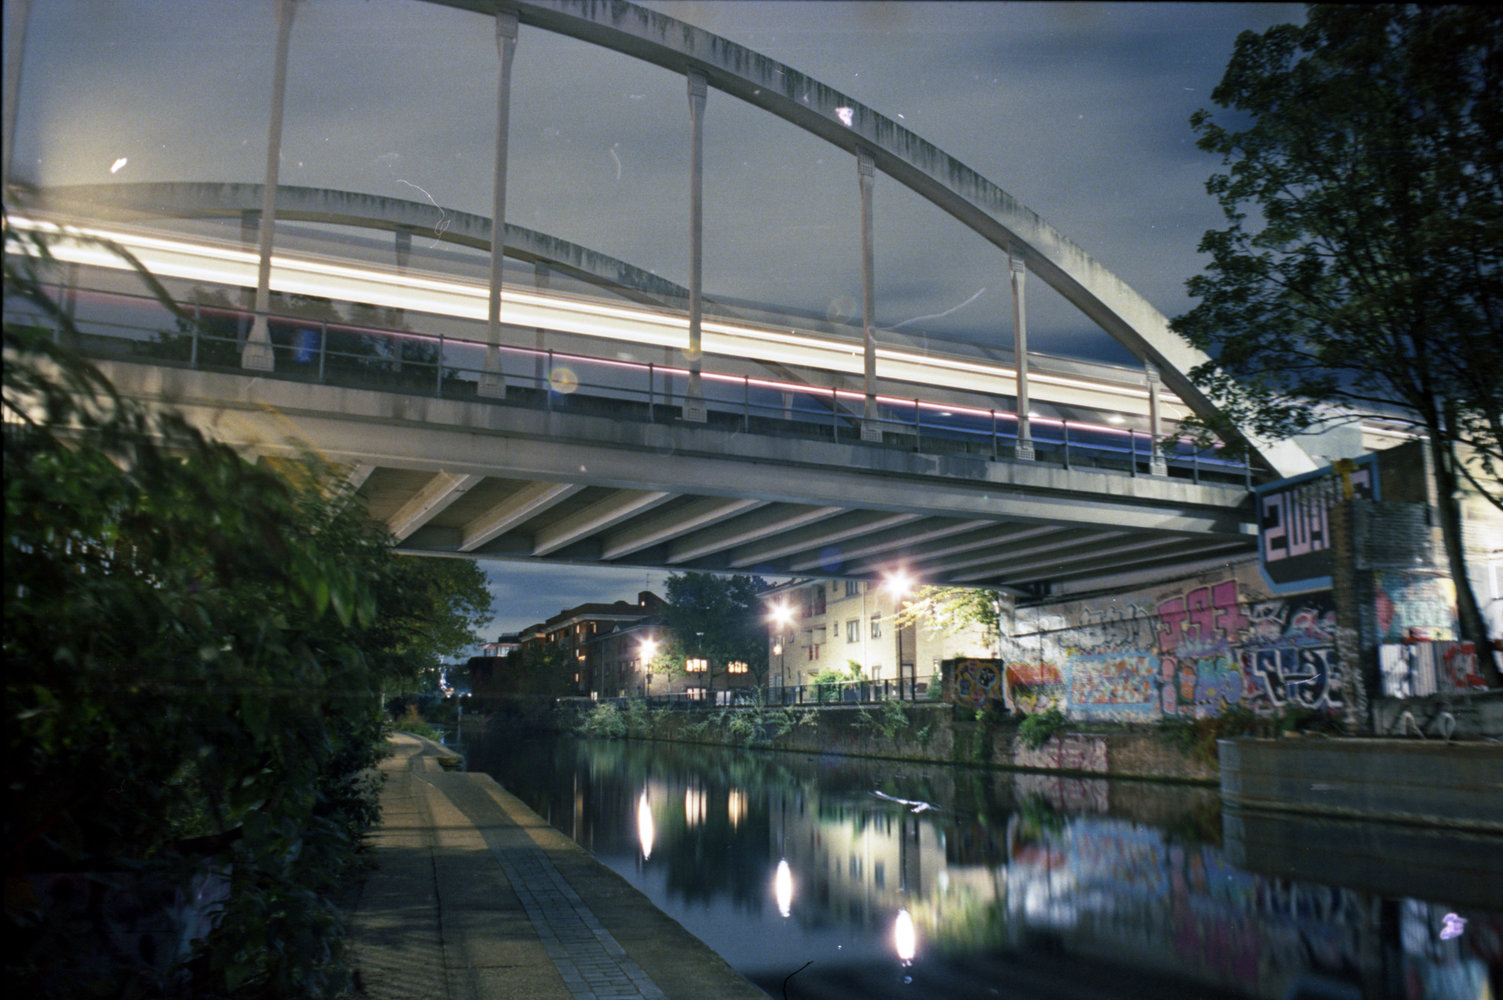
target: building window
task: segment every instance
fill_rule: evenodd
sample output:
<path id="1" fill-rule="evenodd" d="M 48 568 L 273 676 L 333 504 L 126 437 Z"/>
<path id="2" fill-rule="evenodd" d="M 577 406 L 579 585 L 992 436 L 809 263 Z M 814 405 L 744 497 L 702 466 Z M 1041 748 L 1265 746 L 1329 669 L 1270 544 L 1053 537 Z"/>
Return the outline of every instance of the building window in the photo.
<path id="1" fill-rule="evenodd" d="M 747 663 L 742 661 L 731 661 L 727 667 L 728 673 L 733 674 L 743 674 L 747 673 L 749 668 Z"/>
<path id="2" fill-rule="evenodd" d="M 871 627 L 870 638 L 877 639 L 881 638 L 881 630 L 880 619 L 878 615 L 872 615 L 870 629 Z"/>
<path id="3" fill-rule="evenodd" d="M 820 644 L 812 644 L 807 647 L 809 660 L 814 661 L 819 659 L 820 651 Z"/>
<path id="4" fill-rule="evenodd" d="M 845 597 L 854 597 L 860 595 L 861 582 L 856 580 L 847 580 L 845 583 Z"/>
<path id="5" fill-rule="evenodd" d="M 852 643 L 859 641 L 860 635 L 860 624 L 859 619 L 847 620 L 846 626 L 847 642 Z"/>
<path id="6" fill-rule="evenodd" d="M 707 672 L 708 668 L 708 663 L 707 659 L 701 658 L 691 658 L 685 660 L 685 669 L 687 673 Z"/>

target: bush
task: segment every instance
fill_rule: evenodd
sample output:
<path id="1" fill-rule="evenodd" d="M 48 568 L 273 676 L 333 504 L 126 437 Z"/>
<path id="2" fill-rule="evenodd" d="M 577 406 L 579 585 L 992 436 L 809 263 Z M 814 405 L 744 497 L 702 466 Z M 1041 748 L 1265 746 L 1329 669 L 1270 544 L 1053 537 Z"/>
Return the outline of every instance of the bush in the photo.
<path id="1" fill-rule="evenodd" d="M 369 772 L 379 754 L 382 682 L 408 683 L 435 647 L 418 637 L 454 625 L 453 611 L 426 600 L 462 575 L 394 557 L 390 539 L 310 461 L 279 472 L 246 462 L 231 448 L 205 439 L 176 417 L 146 412 L 122 399 L 96 369 L 54 344 L 51 330 L 4 326 L 6 748 L 4 807 L 8 981 L 22 997 L 306 997 L 332 995 L 349 981 L 341 955 L 342 920 L 331 893 L 378 808 Z M 5 256 L 5 291 L 49 310 L 35 271 L 48 260 L 41 244 L 34 255 Z M 64 341 L 77 332 L 53 306 Z"/>
<path id="2" fill-rule="evenodd" d="M 1067 721 L 1063 712 L 1055 706 L 1042 713 L 1028 715 L 1019 726 L 1018 735 L 1023 744 L 1032 749 L 1037 749 L 1047 742 L 1050 737 L 1065 727 Z"/>

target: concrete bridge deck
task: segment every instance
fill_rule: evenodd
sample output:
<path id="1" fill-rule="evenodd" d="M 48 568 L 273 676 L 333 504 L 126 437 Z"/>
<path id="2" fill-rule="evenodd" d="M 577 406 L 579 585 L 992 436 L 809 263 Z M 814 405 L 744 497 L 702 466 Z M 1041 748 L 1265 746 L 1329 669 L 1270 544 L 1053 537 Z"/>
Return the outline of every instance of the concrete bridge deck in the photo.
<path id="1" fill-rule="evenodd" d="M 766 996 L 648 899 L 535 814 L 486 775 L 444 771 L 438 757 L 448 752 L 428 741 L 398 733 L 394 756 L 383 762 L 382 820 L 371 839 L 375 869 L 367 878 L 351 918 L 353 958 L 361 979 L 359 996 L 373 1000 L 628 1000 L 765 1000 Z"/>

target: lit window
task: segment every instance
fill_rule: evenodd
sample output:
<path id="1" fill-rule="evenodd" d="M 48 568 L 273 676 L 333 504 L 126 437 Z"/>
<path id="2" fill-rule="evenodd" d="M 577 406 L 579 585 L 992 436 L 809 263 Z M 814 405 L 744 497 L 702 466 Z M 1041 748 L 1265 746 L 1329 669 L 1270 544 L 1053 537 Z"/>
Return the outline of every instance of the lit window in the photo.
<path id="1" fill-rule="evenodd" d="M 690 658 L 685 661 L 685 670 L 690 673 L 703 672 L 707 672 L 708 668 L 708 663 L 707 659 L 699 658 Z"/>
<path id="2" fill-rule="evenodd" d="M 743 674 L 747 673 L 749 668 L 747 663 L 740 661 L 733 661 L 728 664 L 727 669 L 730 674 Z"/>

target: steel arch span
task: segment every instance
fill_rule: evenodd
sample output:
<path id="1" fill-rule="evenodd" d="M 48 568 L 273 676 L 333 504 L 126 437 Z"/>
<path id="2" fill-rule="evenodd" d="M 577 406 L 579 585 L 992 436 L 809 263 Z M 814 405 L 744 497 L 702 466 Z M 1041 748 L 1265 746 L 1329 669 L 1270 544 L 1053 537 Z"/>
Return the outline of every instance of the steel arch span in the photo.
<path id="1" fill-rule="evenodd" d="M 1198 413 L 1210 413 L 1215 407 L 1184 373 L 1209 358 L 1170 330 L 1167 318 L 1141 295 L 999 186 L 892 120 L 788 66 L 690 24 L 622 0 L 424 0 L 432 3 L 494 15 L 514 13 L 519 22 L 598 45 L 678 73 L 702 75 L 707 85 L 771 113 L 856 156 L 869 156 L 876 169 L 912 190 L 1015 258 L 1136 356 L 1160 370 L 1166 386 Z M 1255 450 L 1274 472 L 1284 477 L 1314 470 L 1315 462 L 1293 441 L 1271 442 L 1248 435 Z"/>

